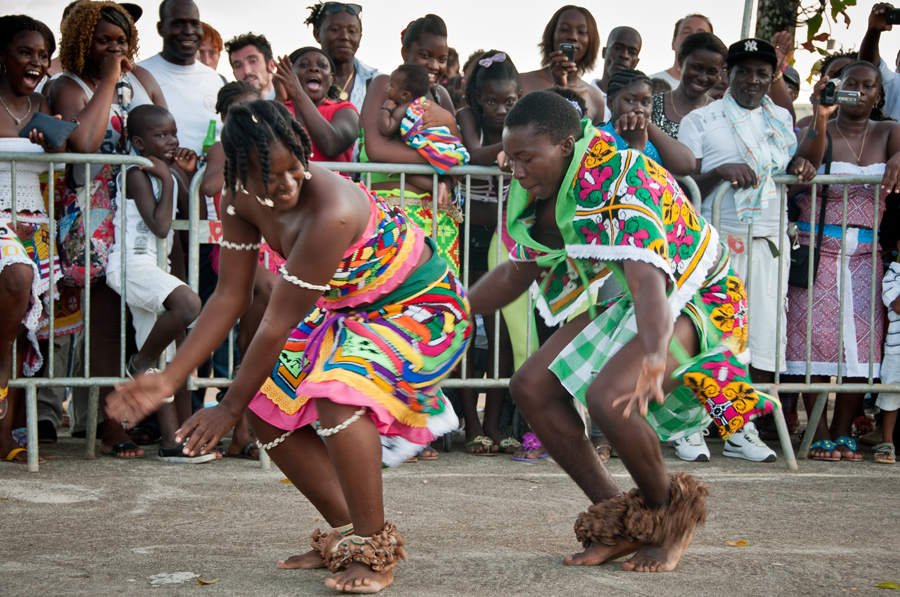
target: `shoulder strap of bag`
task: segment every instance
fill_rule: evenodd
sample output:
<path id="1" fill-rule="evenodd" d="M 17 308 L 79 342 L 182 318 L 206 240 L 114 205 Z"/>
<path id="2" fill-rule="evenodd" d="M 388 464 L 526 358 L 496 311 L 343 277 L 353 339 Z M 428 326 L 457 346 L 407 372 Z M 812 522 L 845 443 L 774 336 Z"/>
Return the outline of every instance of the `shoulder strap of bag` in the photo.
<path id="1" fill-rule="evenodd" d="M 814 257 L 814 279 L 817 273 L 824 230 L 825 215 L 829 188 L 828 183 L 821 186 L 821 204 L 817 230 Z M 829 133 L 826 132 L 827 144 L 824 158 L 825 164 L 824 174 L 829 175 L 832 163 L 832 139 Z"/>

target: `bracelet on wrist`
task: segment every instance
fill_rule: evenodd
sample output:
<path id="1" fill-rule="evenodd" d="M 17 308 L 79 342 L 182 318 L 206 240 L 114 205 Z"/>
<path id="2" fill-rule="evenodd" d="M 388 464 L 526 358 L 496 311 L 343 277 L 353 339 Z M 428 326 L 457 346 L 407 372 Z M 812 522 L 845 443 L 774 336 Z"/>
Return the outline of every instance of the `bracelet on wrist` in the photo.
<path id="1" fill-rule="evenodd" d="M 393 111 L 392 109 L 382 105 L 381 110 L 389 111 L 388 112 L 392 113 Z"/>

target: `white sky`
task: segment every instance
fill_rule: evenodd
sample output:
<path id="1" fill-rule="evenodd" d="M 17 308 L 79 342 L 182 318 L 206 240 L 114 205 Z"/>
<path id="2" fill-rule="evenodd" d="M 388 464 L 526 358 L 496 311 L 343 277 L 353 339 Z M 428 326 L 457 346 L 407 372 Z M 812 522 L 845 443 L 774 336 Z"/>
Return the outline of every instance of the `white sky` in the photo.
<path id="1" fill-rule="evenodd" d="M 357 57 L 387 73 L 400 63 L 400 32 L 410 20 L 431 12 L 440 15 L 447 23 L 449 44 L 458 50 L 463 61 L 474 50 L 495 48 L 508 52 L 521 73 L 538 68 L 540 59 L 537 45 L 544 27 L 556 9 L 565 3 L 533 0 L 509 1 L 459 0 L 452 2 L 438 2 L 431 0 L 361 0 L 364 33 Z M 674 58 L 670 45 L 675 21 L 688 13 L 703 13 L 712 20 L 716 33 L 727 45 L 740 39 L 744 0 L 691 0 L 684 2 L 668 0 L 633 0 L 629 1 L 593 0 L 572 3 L 585 6 L 592 11 L 604 40 L 613 26 L 628 25 L 642 33 L 643 43 L 639 68 L 649 74 L 670 66 Z M 196 0 L 202 19 L 217 28 L 225 39 L 251 30 L 266 35 L 277 54 L 287 54 L 299 47 L 315 44 L 310 30 L 303 23 L 314 0 Z M 61 12 L 69 0 L 0 0 L 0 14 L 23 12 L 48 24 L 57 34 Z M 837 45 L 846 49 L 857 49 L 866 29 L 866 21 L 874 0 L 859 0 L 858 6 L 850 8 L 851 24 L 849 30 L 842 24 L 832 26 Z M 160 51 L 161 41 L 156 31 L 159 3 L 155 0 L 131 0 L 145 10 L 138 24 L 142 59 Z M 882 36 L 881 52 L 891 64 L 900 47 L 900 27 Z M 817 57 L 799 48 L 795 54 L 797 68 L 804 80 Z M 220 62 L 219 71 L 232 78 L 226 55 Z M 808 97 L 808 91 L 801 91 L 800 102 Z M 798 32 L 798 38 L 806 38 L 804 28 Z M 816 0 L 802 0 L 803 4 L 812 5 Z"/>

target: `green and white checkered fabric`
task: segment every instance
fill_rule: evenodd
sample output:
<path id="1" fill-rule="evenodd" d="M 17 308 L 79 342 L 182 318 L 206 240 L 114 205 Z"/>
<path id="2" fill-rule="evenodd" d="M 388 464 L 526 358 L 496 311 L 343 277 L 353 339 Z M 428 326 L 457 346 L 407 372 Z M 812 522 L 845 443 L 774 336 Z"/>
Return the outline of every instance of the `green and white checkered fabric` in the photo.
<path id="1" fill-rule="evenodd" d="M 557 357 L 550 366 L 550 370 L 557 376 L 564 387 L 583 404 L 586 404 L 586 391 L 603 365 L 625 345 L 637 335 L 637 326 L 632 302 L 624 296 L 617 299 L 602 313 L 588 324 L 584 329 Z M 652 402 L 649 406 L 647 419 L 663 442 L 676 440 L 706 428 L 711 422 L 706 410 L 692 391 L 683 384 L 667 395 L 663 405 Z M 711 344 L 716 345 L 719 338 L 710 338 L 717 330 L 698 322 L 691 309 L 687 308 L 681 312 L 691 317 L 700 336 L 701 353 Z"/>

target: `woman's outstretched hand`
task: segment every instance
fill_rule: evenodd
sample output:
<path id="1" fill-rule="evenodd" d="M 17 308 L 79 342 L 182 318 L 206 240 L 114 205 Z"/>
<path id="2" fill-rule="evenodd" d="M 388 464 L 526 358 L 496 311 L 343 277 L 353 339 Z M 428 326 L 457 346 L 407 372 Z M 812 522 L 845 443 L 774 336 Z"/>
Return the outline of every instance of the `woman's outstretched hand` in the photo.
<path id="1" fill-rule="evenodd" d="M 133 427 L 149 415 L 157 411 L 162 404 L 170 400 L 181 384 L 174 383 L 165 372 L 140 375 L 130 382 L 116 386 L 114 391 L 106 399 L 106 411 L 110 418 L 121 423 L 126 430 Z"/>
<path id="2" fill-rule="evenodd" d="M 199 410 L 186 421 L 176 432 L 176 443 L 186 442 L 183 452 L 191 457 L 199 454 L 206 454 L 212 451 L 223 437 L 234 427 L 241 417 L 242 412 L 234 413 L 220 403 L 219 405 Z"/>
<path id="3" fill-rule="evenodd" d="M 300 97 L 301 93 L 305 95 L 304 91 L 297 75 L 294 71 L 292 65 L 288 56 L 281 56 L 276 63 L 276 70 L 273 76 L 273 80 L 276 91 L 276 99 L 282 103 L 294 97 Z"/>
<path id="4" fill-rule="evenodd" d="M 663 392 L 662 383 L 666 365 L 666 357 L 656 358 L 645 356 L 642 365 L 641 371 L 636 383 L 635 390 L 629 395 L 624 395 L 613 400 L 612 406 L 616 408 L 623 404 L 625 405 L 623 416 L 627 419 L 636 407 L 642 418 L 646 416 L 651 399 L 660 404 L 664 403 L 665 396 Z"/>

